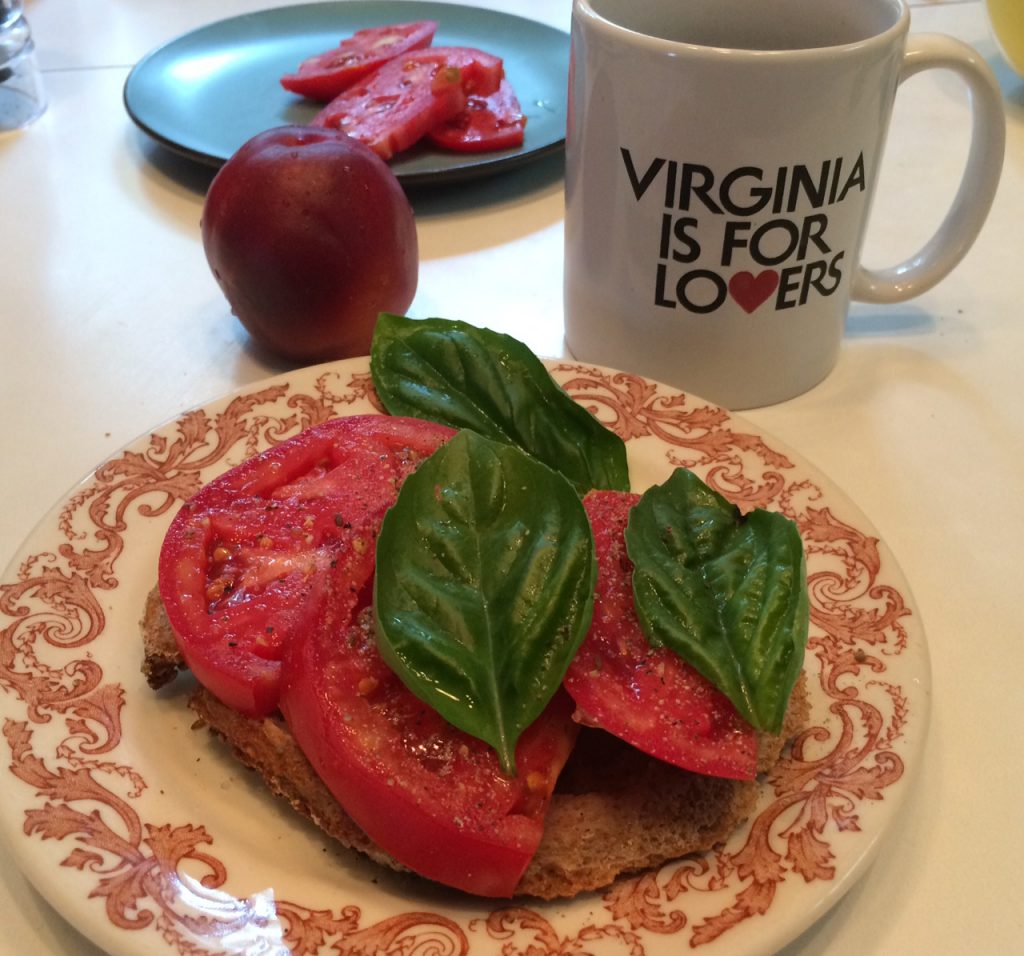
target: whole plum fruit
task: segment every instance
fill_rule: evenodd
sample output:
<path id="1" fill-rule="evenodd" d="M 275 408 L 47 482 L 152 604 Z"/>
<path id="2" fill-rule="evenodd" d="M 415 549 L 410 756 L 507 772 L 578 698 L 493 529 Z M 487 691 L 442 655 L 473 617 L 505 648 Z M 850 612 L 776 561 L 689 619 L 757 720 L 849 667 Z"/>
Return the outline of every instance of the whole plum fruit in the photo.
<path id="1" fill-rule="evenodd" d="M 286 125 L 263 132 L 245 143 L 219 170 L 207 192 L 200 229 L 207 260 L 235 315 L 258 344 L 292 361 L 311 362 L 368 354 L 378 312 L 405 313 L 415 294 L 418 276 L 418 248 L 415 222 L 411 206 L 393 172 L 369 148 L 337 130 Z"/>

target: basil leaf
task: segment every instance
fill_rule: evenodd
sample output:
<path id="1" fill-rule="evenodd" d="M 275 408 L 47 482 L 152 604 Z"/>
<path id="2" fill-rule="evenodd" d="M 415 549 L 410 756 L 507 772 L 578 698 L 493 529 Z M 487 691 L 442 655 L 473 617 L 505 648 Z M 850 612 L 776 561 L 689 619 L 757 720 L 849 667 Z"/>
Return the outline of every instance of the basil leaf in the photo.
<path id="1" fill-rule="evenodd" d="M 594 488 L 629 490 L 629 479 L 624 442 L 563 391 L 529 348 L 510 336 L 460 322 L 437 318 L 417 320 L 385 313 L 378 317 L 371 352 L 370 372 L 379 398 L 390 414 L 424 418 L 454 427 L 472 429 L 486 437 L 516 445 L 567 477 L 581 494 Z"/>
<path id="2" fill-rule="evenodd" d="M 385 516 L 378 539 L 374 602 L 380 653 L 411 691 L 455 726 L 495 747 L 505 772 L 514 774 L 514 749 L 520 733 L 536 719 L 556 691 L 590 624 L 597 564 L 589 522 L 578 495 L 563 477 L 514 447 L 462 430 L 406 479 L 395 504 Z"/>
<path id="3" fill-rule="evenodd" d="M 649 489 L 632 510 L 626 532 L 627 553 L 634 565 L 633 583 L 636 611 L 650 643 L 671 648 L 725 693 L 751 725 L 775 734 L 781 729 L 789 697 L 801 669 L 810 624 L 804 552 L 796 525 L 782 515 L 758 509 L 746 515 L 686 469 L 677 469 L 664 484 Z"/>

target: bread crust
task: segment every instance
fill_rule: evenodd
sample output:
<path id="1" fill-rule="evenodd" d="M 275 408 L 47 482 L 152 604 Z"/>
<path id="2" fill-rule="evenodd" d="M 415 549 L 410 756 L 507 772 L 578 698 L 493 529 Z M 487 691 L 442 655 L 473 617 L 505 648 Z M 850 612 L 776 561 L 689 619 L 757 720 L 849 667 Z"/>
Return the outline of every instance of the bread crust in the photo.
<path id="1" fill-rule="evenodd" d="M 142 618 L 139 623 L 143 644 L 143 653 L 142 672 L 151 688 L 158 689 L 171 682 L 179 672 L 187 669 L 158 590 L 155 586 L 147 595 Z"/>
<path id="2" fill-rule="evenodd" d="M 545 820 L 543 840 L 517 887 L 517 895 L 547 899 L 564 898 L 605 887 L 620 876 L 645 870 L 694 853 L 704 852 L 724 841 L 753 812 L 761 785 L 756 781 L 737 781 L 694 774 L 651 758 L 599 729 L 584 728 L 558 783 Z M 268 788 L 342 844 L 392 869 L 406 869 L 377 847 L 346 814 L 309 763 L 281 718 L 251 719 L 238 714 L 201 687 L 190 696 L 189 704 L 204 726 L 224 740 L 240 761 L 260 774 Z M 149 597 L 141 624 L 145 657 L 142 670 L 153 688 L 169 683 L 184 666 L 156 591 Z M 778 760 L 786 741 L 808 722 L 809 709 L 803 675 L 793 692 L 781 735 L 759 735 L 759 772 L 768 771 Z"/>

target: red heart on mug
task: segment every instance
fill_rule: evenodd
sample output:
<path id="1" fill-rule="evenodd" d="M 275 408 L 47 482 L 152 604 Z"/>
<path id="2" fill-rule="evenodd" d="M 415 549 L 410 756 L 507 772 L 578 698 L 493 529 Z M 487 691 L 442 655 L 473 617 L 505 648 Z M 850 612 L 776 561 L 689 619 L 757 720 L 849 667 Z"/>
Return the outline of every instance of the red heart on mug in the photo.
<path id="1" fill-rule="evenodd" d="M 730 295 L 748 314 L 752 313 L 764 303 L 775 291 L 779 283 L 779 277 L 777 272 L 773 270 L 764 270 L 756 276 L 746 271 L 737 273 L 729 280 L 728 287 Z"/>

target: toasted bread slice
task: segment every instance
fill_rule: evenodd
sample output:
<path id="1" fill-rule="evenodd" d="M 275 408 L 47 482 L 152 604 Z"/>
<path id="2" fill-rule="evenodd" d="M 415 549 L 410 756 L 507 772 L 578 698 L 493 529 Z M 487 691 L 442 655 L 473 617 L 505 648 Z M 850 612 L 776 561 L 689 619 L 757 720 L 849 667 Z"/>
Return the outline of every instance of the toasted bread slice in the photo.
<path id="1" fill-rule="evenodd" d="M 751 812 L 757 800 L 760 783 L 696 775 L 651 758 L 604 732 L 584 727 L 572 755 L 561 775 L 546 818 L 543 841 L 518 886 L 517 894 L 547 899 L 566 897 L 605 887 L 621 875 L 647 869 L 690 854 L 705 851 L 724 841 Z M 268 787 L 341 843 L 399 871 L 405 868 L 377 847 L 346 814 L 306 759 L 284 722 L 278 718 L 248 719 L 222 704 L 205 689 L 199 688 L 188 702 L 204 724 L 227 743 L 242 762 L 260 773 Z M 172 680 L 182 665 L 172 631 L 155 590 L 149 597 L 142 626 L 145 649 L 143 670 L 152 686 L 158 687 Z M 783 732 L 777 736 L 760 735 L 759 770 L 766 771 L 776 764 L 784 745 L 808 720 L 805 680 L 801 678 L 791 699 Z"/>
<path id="2" fill-rule="evenodd" d="M 158 689 L 171 682 L 180 671 L 187 669 L 179 648 L 158 590 L 155 586 L 147 596 L 140 628 L 143 640 L 143 656 L 142 671 L 150 687 L 154 689 Z"/>

